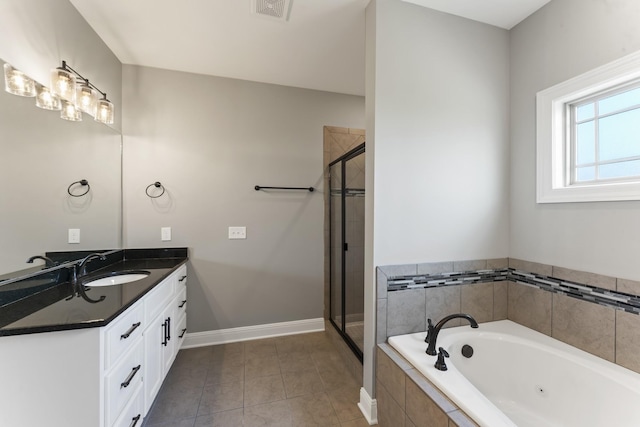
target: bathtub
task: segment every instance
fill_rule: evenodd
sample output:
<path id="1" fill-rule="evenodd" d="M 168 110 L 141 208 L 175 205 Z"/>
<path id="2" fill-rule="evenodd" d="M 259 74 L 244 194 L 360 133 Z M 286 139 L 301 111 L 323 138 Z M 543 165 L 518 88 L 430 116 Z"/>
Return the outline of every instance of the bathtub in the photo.
<path id="1" fill-rule="evenodd" d="M 640 427 L 640 375 L 634 372 L 508 320 L 482 323 L 477 330 L 466 326 L 442 329 L 438 337 L 437 346 L 446 349 L 451 356 L 446 360 L 448 371 L 440 371 L 433 368 L 437 357 L 426 355 L 425 332 L 392 337 L 388 339 L 389 344 L 433 383 L 481 427 Z M 473 347 L 473 355 L 468 359 L 460 351 L 465 344 Z"/>

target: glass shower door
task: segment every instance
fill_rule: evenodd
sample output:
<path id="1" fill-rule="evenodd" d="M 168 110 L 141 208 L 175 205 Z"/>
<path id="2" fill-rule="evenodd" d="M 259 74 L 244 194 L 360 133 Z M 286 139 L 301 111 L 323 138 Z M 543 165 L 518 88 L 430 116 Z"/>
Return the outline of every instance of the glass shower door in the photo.
<path id="1" fill-rule="evenodd" d="M 330 219 L 330 319 L 347 343 L 358 357 L 362 359 L 364 321 L 364 243 L 365 149 L 363 144 L 332 163 L 330 167 L 330 195 L 329 199 Z"/>
<path id="2" fill-rule="evenodd" d="M 345 262 L 344 266 L 345 272 L 344 292 L 345 320 L 345 332 L 362 352 L 363 347 L 364 331 L 364 239 L 365 153 L 364 152 L 345 161 L 345 188 L 344 192 L 345 222 Z"/>
<path id="3" fill-rule="evenodd" d="M 330 257 L 330 313 L 332 322 L 341 329 L 343 328 L 342 304 L 343 299 L 342 290 L 343 262 L 342 259 L 342 246 L 343 248 L 342 235 L 343 224 L 342 217 L 342 163 L 334 163 L 330 168 Z"/>

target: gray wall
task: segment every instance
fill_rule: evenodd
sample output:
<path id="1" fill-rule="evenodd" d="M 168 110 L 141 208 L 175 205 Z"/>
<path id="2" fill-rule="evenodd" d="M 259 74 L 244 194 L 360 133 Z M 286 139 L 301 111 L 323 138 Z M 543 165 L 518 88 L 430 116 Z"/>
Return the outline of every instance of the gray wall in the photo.
<path id="1" fill-rule="evenodd" d="M 195 332 L 323 317 L 323 145 L 323 125 L 364 128 L 364 98 L 330 93 L 133 66 L 123 66 L 123 91 L 126 114 L 124 125 L 125 242 L 126 247 L 189 246 L 191 262 L 188 320 L 191 332 Z M 318 192 L 255 192 L 254 185 L 273 186 L 318 186 Z M 159 180 L 166 186 L 167 194 L 153 202 L 144 194 L 145 186 Z M 227 240 L 228 226 L 247 226 L 247 240 Z M 172 226 L 173 240 L 165 243 L 159 239 L 162 226 Z"/>
<path id="2" fill-rule="evenodd" d="M 375 141 L 374 178 L 375 204 L 374 235 L 375 265 L 402 264 L 412 262 L 505 257 L 508 251 L 509 151 L 509 68 L 508 31 L 397 0 L 377 0 L 375 87 Z"/>
<path id="3" fill-rule="evenodd" d="M 640 251 L 640 224 L 638 217 L 640 202 L 629 201 L 621 202 L 587 203 L 536 204 L 535 133 L 535 96 L 537 92 L 640 49 L 640 27 L 637 22 L 640 15 L 640 2 L 632 0 L 554 0 L 511 31 L 511 206 L 510 257 L 630 279 L 640 280 L 640 265 L 637 261 L 637 255 Z"/>
<path id="4" fill-rule="evenodd" d="M 373 203 L 367 206 L 367 218 L 374 229 L 367 229 L 367 245 L 372 245 L 373 251 L 367 252 L 365 330 L 364 385 L 368 393 L 373 396 L 373 357 L 375 345 L 375 299 L 373 266 L 456 259 L 502 258 L 508 255 L 509 211 L 509 35 L 505 30 L 396 0 L 372 0 L 367 9 L 367 43 L 367 136 L 374 155 L 369 158 L 368 195 L 375 193 Z"/>

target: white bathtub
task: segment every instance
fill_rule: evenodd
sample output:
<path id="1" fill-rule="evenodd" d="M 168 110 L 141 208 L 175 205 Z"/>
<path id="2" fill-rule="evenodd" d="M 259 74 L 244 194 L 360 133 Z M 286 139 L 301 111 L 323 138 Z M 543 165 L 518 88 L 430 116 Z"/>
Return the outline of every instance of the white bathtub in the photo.
<path id="1" fill-rule="evenodd" d="M 388 343 L 412 364 L 476 422 L 483 427 L 547 427 L 640 427 L 640 374 L 631 371 L 508 320 L 480 324 L 478 330 L 465 326 L 440 330 L 437 346 L 446 349 L 451 357 L 446 359 L 448 371 L 440 371 L 433 368 L 437 357 L 426 355 L 425 332 L 391 337 Z M 460 352 L 465 343 L 474 349 L 472 358 L 465 358 Z"/>

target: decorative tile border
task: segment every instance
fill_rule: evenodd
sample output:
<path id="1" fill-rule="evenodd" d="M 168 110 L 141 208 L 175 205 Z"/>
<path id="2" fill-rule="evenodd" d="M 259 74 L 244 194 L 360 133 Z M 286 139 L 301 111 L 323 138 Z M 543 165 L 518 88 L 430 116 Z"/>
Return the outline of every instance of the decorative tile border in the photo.
<path id="1" fill-rule="evenodd" d="M 425 275 L 395 276 L 387 278 L 388 292 L 403 290 L 491 282 L 508 281 L 538 288 L 549 292 L 561 294 L 589 302 L 635 314 L 640 314 L 640 297 L 633 295 L 614 291 L 580 283 L 572 282 L 548 276 L 536 274 L 511 268 L 503 269 L 483 270 Z"/>
<path id="2" fill-rule="evenodd" d="M 498 269 L 494 270 L 480 270 L 474 271 L 445 273 L 428 275 L 406 276 L 401 276 L 391 277 L 387 279 L 388 291 L 394 291 L 408 289 L 415 289 L 454 285 L 458 285 L 502 281 L 509 279 L 509 269 Z"/>

